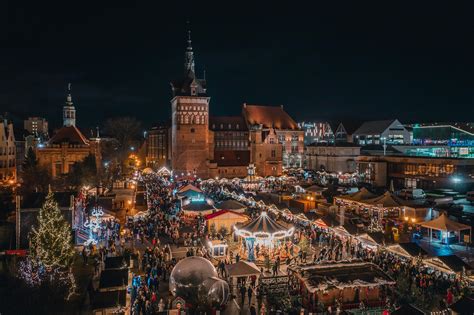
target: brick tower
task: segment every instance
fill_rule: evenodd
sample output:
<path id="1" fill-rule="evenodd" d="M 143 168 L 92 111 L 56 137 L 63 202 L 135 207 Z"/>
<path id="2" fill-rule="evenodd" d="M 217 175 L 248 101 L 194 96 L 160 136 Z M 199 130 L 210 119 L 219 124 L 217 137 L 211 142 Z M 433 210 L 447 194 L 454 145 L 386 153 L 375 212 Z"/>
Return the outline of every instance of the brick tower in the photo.
<path id="1" fill-rule="evenodd" d="M 196 176 L 202 178 L 209 178 L 209 163 L 213 156 L 212 138 L 209 131 L 209 103 L 210 99 L 207 95 L 206 90 L 206 83 L 205 79 L 197 79 L 195 72 L 194 56 L 191 41 L 191 33 L 188 31 L 187 47 L 185 52 L 184 75 L 182 79 L 171 82 L 173 96 L 171 100 L 172 114 L 171 165 L 175 175 L 182 176 Z"/>

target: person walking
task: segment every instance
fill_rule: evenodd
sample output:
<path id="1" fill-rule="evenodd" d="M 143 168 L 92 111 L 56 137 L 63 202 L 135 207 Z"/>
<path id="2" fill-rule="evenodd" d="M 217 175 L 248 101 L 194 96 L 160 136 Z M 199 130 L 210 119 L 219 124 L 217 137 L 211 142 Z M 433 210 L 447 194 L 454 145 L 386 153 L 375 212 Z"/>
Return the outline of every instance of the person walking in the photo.
<path id="1" fill-rule="evenodd" d="M 244 285 L 242 285 L 240 289 L 241 297 L 241 302 L 242 306 L 244 305 L 246 292 L 247 291 Z"/>
<path id="2" fill-rule="evenodd" d="M 251 305 L 251 303 L 253 291 L 250 285 L 247 290 L 248 300 L 248 304 Z"/>

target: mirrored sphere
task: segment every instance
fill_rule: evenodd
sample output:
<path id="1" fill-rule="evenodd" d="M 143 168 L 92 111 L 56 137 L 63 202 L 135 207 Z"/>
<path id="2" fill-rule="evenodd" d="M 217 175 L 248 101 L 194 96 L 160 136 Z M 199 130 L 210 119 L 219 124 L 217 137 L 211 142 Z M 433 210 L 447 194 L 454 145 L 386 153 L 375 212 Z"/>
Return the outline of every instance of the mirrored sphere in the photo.
<path id="1" fill-rule="evenodd" d="M 205 282 L 210 278 L 217 277 L 217 271 L 210 261 L 202 257 L 192 256 L 193 257 L 188 257 L 178 262 L 172 271 L 169 280 L 169 288 L 173 295 L 182 297 L 186 301 L 191 301 L 204 292 L 207 293 L 208 287 L 205 286 Z"/>
<path id="2" fill-rule="evenodd" d="M 209 302 L 214 306 L 221 306 L 226 304 L 228 300 L 230 291 L 228 283 L 226 281 L 216 278 L 211 278 L 212 282 L 206 283 L 206 286 L 210 285 L 208 292 L 208 294 Z"/>

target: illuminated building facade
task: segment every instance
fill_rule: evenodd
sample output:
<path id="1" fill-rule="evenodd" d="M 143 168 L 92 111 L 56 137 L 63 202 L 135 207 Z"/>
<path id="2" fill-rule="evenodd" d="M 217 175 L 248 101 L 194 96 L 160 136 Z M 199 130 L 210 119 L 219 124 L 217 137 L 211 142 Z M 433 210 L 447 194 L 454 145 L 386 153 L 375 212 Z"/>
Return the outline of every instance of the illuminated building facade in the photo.
<path id="1" fill-rule="evenodd" d="M 17 178 L 16 167 L 16 148 L 15 139 L 12 122 L 0 117 L 0 182 L 10 183 L 10 181 L 15 182 Z"/>
<path id="2" fill-rule="evenodd" d="M 70 89 L 67 95 L 66 102 L 63 108 L 63 127 L 57 130 L 53 136 L 45 143 L 37 145 L 36 152 L 39 163 L 45 166 L 49 171 L 53 178 L 68 173 L 72 170 L 72 166 L 77 162 L 83 161 L 89 154 L 95 155 L 96 161 L 96 165 L 100 168 L 100 158 L 99 141 L 92 141 L 86 138 L 76 126 L 76 111 L 72 99 Z"/>
<path id="3" fill-rule="evenodd" d="M 386 187 L 392 180 L 396 189 L 403 188 L 419 188 L 426 189 L 449 188 L 459 191 L 465 191 L 472 190 L 474 186 L 474 159 L 446 158 L 419 157 L 411 156 L 385 156 L 381 155 L 377 156 L 363 155 L 357 158 L 357 164 L 360 181 L 379 187 Z"/>

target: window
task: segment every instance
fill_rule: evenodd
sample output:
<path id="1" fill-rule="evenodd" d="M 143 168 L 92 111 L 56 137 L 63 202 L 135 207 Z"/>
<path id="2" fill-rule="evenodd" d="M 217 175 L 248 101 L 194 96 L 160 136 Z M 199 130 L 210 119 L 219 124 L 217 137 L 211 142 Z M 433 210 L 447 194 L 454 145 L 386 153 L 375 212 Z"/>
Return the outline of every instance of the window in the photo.
<path id="1" fill-rule="evenodd" d="M 228 129 L 231 129 L 231 124 L 228 124 Z"/>
<path id="2" fill-rule="evenodd" d="M 240 128 L 239 124 L 236 124 L 236 129 L 240 129 Z"/>
<path id="3" fill-rule="evenodd" d="M 215 124 L 212 124 L 212 128 L 215 129 Z"/>
<path id="4" fill-rule="evenodd" d="M 220 124 L 220 129 L 223 129 L 223 124 Z"/>
<path id="5" fill-rule="evenodd" d="M 195 129 L 193 128 L 191 128 L 190 132 L 193 133 L 195 133 Z"/>

